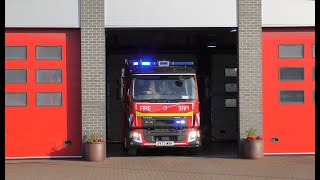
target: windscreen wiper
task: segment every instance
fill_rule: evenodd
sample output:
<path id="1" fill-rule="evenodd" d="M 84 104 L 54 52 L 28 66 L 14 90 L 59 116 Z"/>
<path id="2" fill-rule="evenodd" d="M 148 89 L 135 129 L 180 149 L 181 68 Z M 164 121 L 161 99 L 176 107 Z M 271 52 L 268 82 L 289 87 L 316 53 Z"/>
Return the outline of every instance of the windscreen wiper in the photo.
<path id="1" fill-rule="evenodd" d="M 187 102 L 192 100 L 190 99 L 171 99 L 167 101 L 171 102 Z"/>
<path id="2" fill-rule="evenodd" d="M 159 103 L 166 103 L 169 101 L 166 99 L 152 99 L 154 100 L 150 100 L 150 102 L 154 103 L 158 102 Z"/>

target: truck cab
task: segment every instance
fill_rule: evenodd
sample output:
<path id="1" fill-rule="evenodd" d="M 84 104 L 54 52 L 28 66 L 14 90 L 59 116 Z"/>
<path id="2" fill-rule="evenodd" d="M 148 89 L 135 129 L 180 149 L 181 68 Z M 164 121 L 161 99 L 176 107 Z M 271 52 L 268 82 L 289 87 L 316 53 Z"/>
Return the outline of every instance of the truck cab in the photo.
<path id="1" fill-rule="evenodd" d="M 123 84 L 122 111 L 124 146 L 129 155 L 136 155 L 138 148 L 162 148 L 166 147 L 175 148 L 186 148 L 191 151 L 197 150 L 201 145 L 200 133 L 199 129 L 200 125 L 200 120 L 199 103 L 197 81 L 195 71 L 192 67 L 194 62 L 180 62 L 160 61 L 156 62 L 134 61 L 126 61 L 126 66 L 123 72 Z"/>

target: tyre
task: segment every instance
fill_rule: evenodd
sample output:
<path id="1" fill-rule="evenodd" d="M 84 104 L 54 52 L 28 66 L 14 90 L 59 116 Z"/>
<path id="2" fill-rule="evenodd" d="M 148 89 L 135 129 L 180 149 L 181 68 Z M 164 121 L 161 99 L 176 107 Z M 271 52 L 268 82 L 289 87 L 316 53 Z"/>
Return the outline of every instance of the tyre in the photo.
<path id="1" fill-rule="evenodd" d="M 123 148 L 127 151 L 128 145 L 128 143 L 127 145 L 128 141 L 126 137 L 124 140 Z"/>
<path id="2" fill-rule="evenodd" d="M 185 154 L 190 156 L 197 155 L 200 153 L 200 148 L 194 147 L 190 148 L 186 148 L 185 150 Z"/>
<path id="3" fill-rule="evenodd" d="M 127 150 L 127 154 L 130 156 L 136 156 L 137 154 L 137 149 L 135 148 L 128 148 Z"/>

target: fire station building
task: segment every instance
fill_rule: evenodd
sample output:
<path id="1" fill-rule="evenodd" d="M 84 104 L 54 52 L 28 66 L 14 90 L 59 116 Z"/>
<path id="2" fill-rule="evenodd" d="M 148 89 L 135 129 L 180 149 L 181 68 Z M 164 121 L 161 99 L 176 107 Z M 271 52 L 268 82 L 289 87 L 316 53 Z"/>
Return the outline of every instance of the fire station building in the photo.
<path id="1" fill-rule="evenodd" d="M 15 158 L 81 157 L 83 138 L 92 133 L 101 133 L 108 143 L 120 143 L 122 123 L 121 118 L 121 90 L 122 86 L 121 73 L 125 60 L 143 56 L 195 62 L 197 75 L 201 117 L 201 134 L 203 141 L 214 142 L 237 142 L 236 148 L 240 155 L 242 150 L 241 142 L 249 128 L 255 128 L 258 135 L 264 136 L 264 154 L 314 154 L 315 148 L 315 0 L 134 0 L 5 0 L 5 155 L 6 159 Z"/>

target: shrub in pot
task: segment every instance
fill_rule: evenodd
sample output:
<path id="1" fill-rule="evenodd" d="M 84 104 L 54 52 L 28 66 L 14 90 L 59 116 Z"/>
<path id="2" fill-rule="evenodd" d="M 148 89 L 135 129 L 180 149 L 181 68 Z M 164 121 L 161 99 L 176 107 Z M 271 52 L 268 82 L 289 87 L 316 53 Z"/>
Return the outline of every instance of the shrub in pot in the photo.
<path id="1" fill-rule="evenodd" d="M 106 145 L 103 139 L 103 137 L 95 134 L 90 134 L 86 140 L 85 143 L 85 156 L 86 160 L 90 161 L 94 161 L 96 162 L 105 160 L 106 156 Z"/>
<path id="2" fill-rule="evenodd" d="M 252 128 L 246 131 L 247 135 L 246 139 L 244 141 L 243 154 L 244 158 L 249 159 L 259 159 L 263 157 L 264 157 L 264 147 L 263 140 L 261 136 L 256 136 L 256 129 Z"/>

